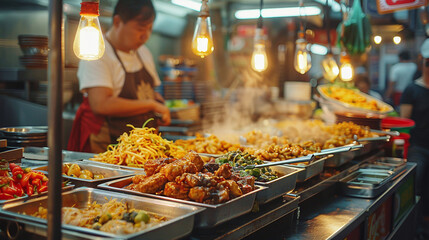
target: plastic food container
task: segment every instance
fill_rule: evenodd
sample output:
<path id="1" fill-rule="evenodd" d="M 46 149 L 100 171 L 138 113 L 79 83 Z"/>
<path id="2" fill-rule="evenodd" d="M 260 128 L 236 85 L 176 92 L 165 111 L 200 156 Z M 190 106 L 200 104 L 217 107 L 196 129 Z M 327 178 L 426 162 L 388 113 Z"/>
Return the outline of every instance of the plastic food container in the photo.
<path id="1" fill-rule="evenodd" d="M 385 117 L 381 122 L 381 127 L 384 129 L 389 129 L 392 131 L 398 131 L 400 132 L 409 134 L 411 129 L 415 126 L 415 122 L 413 120 L 405 118 L 395 117 Z"/>

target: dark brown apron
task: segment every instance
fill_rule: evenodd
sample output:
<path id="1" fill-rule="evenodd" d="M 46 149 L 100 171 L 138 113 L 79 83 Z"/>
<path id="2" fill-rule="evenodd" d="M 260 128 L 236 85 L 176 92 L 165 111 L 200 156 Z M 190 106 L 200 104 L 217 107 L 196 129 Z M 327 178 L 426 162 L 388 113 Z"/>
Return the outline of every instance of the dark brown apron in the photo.
<path id="1" fill-rule="evenodd" d="M 140 100 L 155 99 L 154 82 L 153 78 L 146 69 L 142 60 L 139 54 L 137 53 L 138 58 L 142 65 L 142 69 L 138 71 L 134 72 L 127 72 L 125 68 L 123 63 L 119 57 L 115 48 L 112 46 L 113 50 L 123 69 L 125 73 L 125 79 L 124 84 L 118 97 L 129 99 L 138 99 Z M 109 128 L 111 142 L 115 144 L 117 140 L 120 135 L 131 130 L 131 128 L 126 126 L 127 124 L 131 124 L 135 127 L 141 127 L 148 119 L 152 118 L 155 119 L 151 121 L 145 126 L 148 127 L 158 128 L 154 112 L 150 110 L 150 112 L 144 114 L 128 117 L 105 117 Z"/>

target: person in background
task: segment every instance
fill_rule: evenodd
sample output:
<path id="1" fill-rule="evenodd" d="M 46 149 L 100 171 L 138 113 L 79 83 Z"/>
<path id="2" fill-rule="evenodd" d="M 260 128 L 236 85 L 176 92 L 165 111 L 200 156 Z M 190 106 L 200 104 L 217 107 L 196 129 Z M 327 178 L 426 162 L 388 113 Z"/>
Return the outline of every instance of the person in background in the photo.
<path id="1" fill-rule="evenodd" d="M 132 129 L 127 124 L 140 128 L 150 118 L 156 119 L 148 123 L 148 127 L 156 127 L 160 124 L 170 124 L 170 113 L 168 108 L 163 104 L 164 100 L 160 94 L 154 91 L 154 87 L 161 84 L 156 71 L 152 55 L 144 44 L 150 37 L 155 16 L 155 10 L 151 0 L 119 0 L 114 8 L 112 25 L 105 35 L 106 45 L 105 53 L 99 60 L 91 61 L 80 61 L 77 75 L 79 80 L 80 89 L 83 94 L 83 101 L 78 110 L 74 121 L 70 138 L 68 142 L 68 150 L 83 152 L 92 152 L 97 153 L 106 151 L 108 145 L 115 142 L 122 133 L 127 132 Z"/>
<path id="2" fill-rule="evenodd" d="M 382 95 L 377 92 L 373 90 L 371 90 L 371 85 L 368 76 L 364 75 L 360 74 L 362 75 L 356 75 L 354 82 L 355 86 L 356 87 L 362 92 L 367 94 L 375 98 L 382 100 Z"/>
<path id="3" fill-rule="evenodd" d="M 427 221 L 422 221 L 422 224 L 426 222 L 426 226 L 422 225 L 419 227 L 421 232 L 419 237 L 422 239 L 429 239 L 429 156 L 429 73 L 429 39 L 426 39 L 421 47 L 421 53 L 423 58 L 422 63 L 422 77 L 407 86 L 402 95 L 400 109 L 400 116 L 402 117 L 411 119 L 415 121 L 415 126 L 410 133 L 410 147 L 408 151 L 408 161 L 417 163 L 416 174 L 416 193 L 421 196 L 422 210 L 423 217 Z"/>
<path id="4" fill-rule="evenodd" d="M 393 65 L 390 70 L 389 77 L 389 81 L 387 89 L 384 96 L 386 100 L 391 99 L 395 107 L 399 106 L 401 95 L 404 90 L 407 86 L 409 84 L 413 81 L 413 77 L 417 69 L 417 65 L 411 60 L 411 56 L 409 50 L 402 50 L 399 54 L 399 62 Z"/>

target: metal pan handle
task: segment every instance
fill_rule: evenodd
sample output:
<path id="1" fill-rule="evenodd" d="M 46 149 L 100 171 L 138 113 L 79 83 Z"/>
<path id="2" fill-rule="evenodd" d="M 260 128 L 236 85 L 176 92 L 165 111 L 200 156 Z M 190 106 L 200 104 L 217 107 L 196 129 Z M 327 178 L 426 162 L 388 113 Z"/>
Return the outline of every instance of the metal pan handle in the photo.
<path id="1" fill-rule="evenodd" d="M 260 168 L 272 166 L 286 164 L 296 163 L 301 162 L 305 162 L 312 161 L 315 156 L 312 154 L 309 155 L 292 159 L 285 160 L 281 161 L 273 162 L 264 164 L 256 165 L 250 165 L 246 166 L 243 168 L 241 169 L 247 169 Z"/>
<path id="2" fill-rule="evenodd" d="M 384 131 L 380 130 L 370 129 L 370 132 L 377 133 L 377 134 L 381 134 L 393 136 L 399 136 L 400 134 L 400 132 L 396 131 Z"/>

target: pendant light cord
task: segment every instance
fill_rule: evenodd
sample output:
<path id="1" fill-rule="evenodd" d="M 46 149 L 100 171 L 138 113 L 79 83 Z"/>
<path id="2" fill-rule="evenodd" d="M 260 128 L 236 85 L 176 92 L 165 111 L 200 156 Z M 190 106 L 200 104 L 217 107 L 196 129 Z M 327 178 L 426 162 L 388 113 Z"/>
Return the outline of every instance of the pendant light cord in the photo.
<path id="1" fill-rule="evenodd" d="M 260 15 L 258 19 L 257 26 L 257 28 L 262 28 L 263 24 L 262 14 L 263 4 L 263 0 L 260 0 Z"/>
<path id="2" fill-rule="evenodd" d="M 328 52 L 330 52 L 332 51 L 330 31 L 329 21 L 330 7 L 328 4 L 328 0 L 326 0 L 326 2 L 325 9 L 326 7 L 325 14 L 325 23 L 327 31 L 328 50 Z"/>

